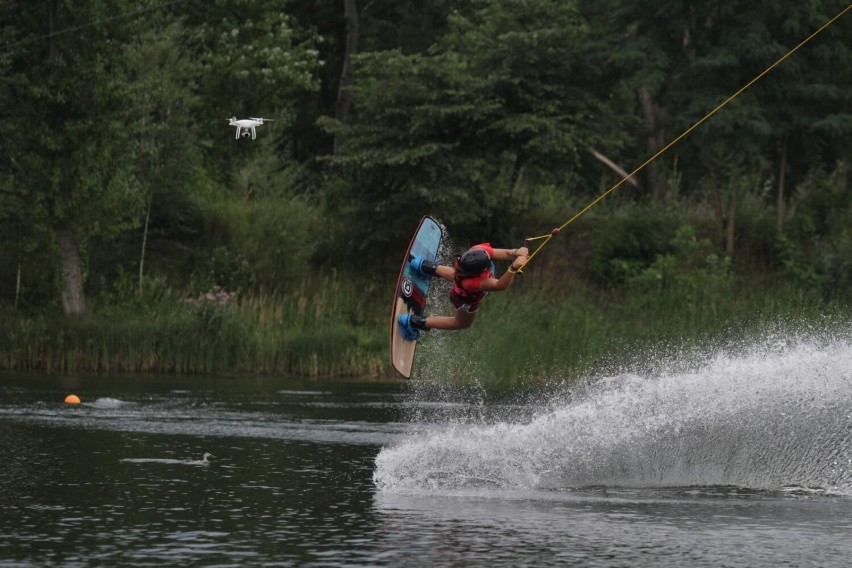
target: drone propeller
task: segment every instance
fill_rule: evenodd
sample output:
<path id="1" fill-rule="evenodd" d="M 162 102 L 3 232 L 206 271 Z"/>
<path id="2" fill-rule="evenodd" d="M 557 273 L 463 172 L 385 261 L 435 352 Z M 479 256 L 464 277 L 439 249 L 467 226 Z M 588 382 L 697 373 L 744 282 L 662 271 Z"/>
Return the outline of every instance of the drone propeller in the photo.
<path id="1" fill-rule="evenodd" d="M 249 116 L 250 120 L 255 120 L 269 122 L 273 121 L 273 119 L 269 119 L 257 117 L 250 117 Z"/>

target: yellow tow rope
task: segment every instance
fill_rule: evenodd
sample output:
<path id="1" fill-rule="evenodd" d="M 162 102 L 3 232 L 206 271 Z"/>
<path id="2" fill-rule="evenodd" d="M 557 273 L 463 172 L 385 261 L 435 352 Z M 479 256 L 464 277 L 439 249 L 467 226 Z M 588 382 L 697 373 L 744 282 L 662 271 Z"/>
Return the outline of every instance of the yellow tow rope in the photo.
<path id="1" fill-rule="evenodd" d="M 527 242 L 545 239 L 530 255 L 524 265 L 519 268 L 517 272 L 522 273 L 524 269 L 547 244 L 566 227 L 580 217 L 648 165 L 720 110 L 802 47 L 827 28 L 852 8 L 852 4 L 850 4 L 826 23 L 772 64 L 720 104 L 695 123 L 622 179 L 591 202 L 567 221 L 547 234 L 526 238 Z"/>

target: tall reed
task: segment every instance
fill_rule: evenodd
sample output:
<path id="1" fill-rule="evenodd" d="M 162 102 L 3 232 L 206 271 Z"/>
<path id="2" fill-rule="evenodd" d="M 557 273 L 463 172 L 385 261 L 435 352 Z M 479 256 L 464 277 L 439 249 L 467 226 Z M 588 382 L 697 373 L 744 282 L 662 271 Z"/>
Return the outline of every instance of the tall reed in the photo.
<path id="1" fill-rule="evenodd" d="M 475 324 L 471 329 L 459 332 L 427 332 L 435 335 L 422 344 L 415 375 L 425 379 L 466 382 L 475 381 L 492 385 L 521 385 L 575 379 L 586 374 L 636 363 L 637 357 L 664 356 L 665 352 L 706 347 L 759 334 L 768 328 L 782 324 L 786 328 L 822 326 L 830 316 L 845 322 L 852 316 L 852 308 L 843 304 L 826 305 L 815 294 L 788 285 L 736 280 L 729 285 L 699 289 L 670 289 L 651 294 L 637 291 L 607 292 L 581 287 L 574 289 L 572 296 L 557 296 L 536 291 L 492 295 L 485 301 Z"/>
<path id="2" fill-rule="evenodd" d="M 0 368 L 11 370 L 180 373 L 277 374 L 308 376 L 394 376 L 388 362 L 386 295 L 378 283 L 359 284 L 333 275 L 319 282 L 309 279 L 285 291 L 274 294 L 185 299 L 170 294 L 136 305 L 106 306 L 82 320 L 0 313 Z M 474 381 L 495 385 L 513 385 L 572 379 L 650 351 L 716 342 L 747 334 L 778 321 L 817 322 L 827 312 L 848 316 L 851 310 L 845 303 L 828 304 L 814 291 L 754 278 L 701 274 L 699 279 L 674 281 L 674 286 L 643 277 L 633 284 L 605 291 L 568 278 L 559 289 L 524 281 L 507 293 L 489 295 L 472 329 L 456 332 L 429 331 L 418 345 L 415 380 Z M 438 286 L 428 309 L 433 313 L 450 313 L 451 309 Z"/>
<path id="3" fill-rule="evenodd" d="M 0 364 L 5 369 L 73 372 L 80 371 L 119 371 L 197 373 L 271 373 L 310 376 L 354 375 L 377 376 L 386 372 L 385 355 L 386 327 L 377 325 L 374 309 L 368 309 L 358 290 L 331 278 L 323 287 L 307 281 L 284 295 L 254 295 L 242 298 L 238 295 L 223 301 L 218 295 L 203 296 L 190 302 L 174 297 L 164 298 L 154 305 L 116 307 L 80 320 L 39 316 L 21 318 L 9 313 L 0 316 L 5 320 L 0 338 Z"/>

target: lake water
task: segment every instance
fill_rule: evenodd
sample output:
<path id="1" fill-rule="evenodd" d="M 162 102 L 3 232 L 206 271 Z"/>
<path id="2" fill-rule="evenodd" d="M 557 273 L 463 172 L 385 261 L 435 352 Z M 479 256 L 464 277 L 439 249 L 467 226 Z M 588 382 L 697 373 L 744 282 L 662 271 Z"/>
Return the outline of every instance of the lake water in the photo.
<path id="1" fill-rule="evenodd" d="M 0 376 L 0 566 L 198 565 L 203 566 L 478 565 L 641 566 L 846 566 L 852 551 L 852 345 L 847 340 L 782 342 L 734 354 L 715 353 L 692 363 L 599 377 L 566 390 L 551 385 L 539 392 L 488 394 L 474 387 L 453 387 L 424 370 L 412 382 L 255 378 L 139 376 L 86 377 Z M 66 393 L 79 394 L 82 405 L 62 404 Z"/>

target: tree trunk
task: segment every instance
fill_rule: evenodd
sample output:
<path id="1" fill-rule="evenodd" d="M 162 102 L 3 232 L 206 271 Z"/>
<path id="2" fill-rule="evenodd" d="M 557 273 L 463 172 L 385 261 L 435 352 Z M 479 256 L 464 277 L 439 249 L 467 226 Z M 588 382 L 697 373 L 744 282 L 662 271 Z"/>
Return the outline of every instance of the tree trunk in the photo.
<path id="1" fill-rule="evenodd" d="M 637 96 L 646 127 L 647 133 L 646 145 L 650 156 L 654 155 L 664 147 L 664 132 L 663 127 L 664 123 L 662 110 L 654 101 L 650 92 L 644 87 L 640 87 L 637 91 Z M 666 180 L 659 161 L 653 160 L 646 168 L 647 188 L 658 203 L 663 203 L 667 200 L 668 192 Z"/>
<path id="2" fill-rule="evenodd" d="M 144 269 L 144 265 L 147 242 L 149 225 L 154 194 L 153 187 L 150 192 L 146 215 L 144 223 L 142 244 L 139 264 L 138 293 L 141 297 L 143 291 Z"/>
<path id="3" fill-rule="evenodd" d="M 77 240 L 72 231 L 68 227 L 57 230 L 57 237 L 59 245 L 61 273 L 63 282 L 63 288 L 61 296 L 63 310 L 66 316 L 84 316 L 86 307 L 83 286 L 82 263 Z"/>
<path id="4" fill-rule="evenodd" d="M 708 175 L 712 189 L 714 216 L 720 235 L 723 233 L 724 225 L 724 213 L 721 193 L 716 175 L 712 172 Z"/>
<path id="5" fill-rule="evenodd" d="M 82 317 L 85 313 L 85 300 L 83 288 L 82 263 L 77 240 L 67 221 L 55 230 L 59 247 L 61 279 L 62 290 L 60 295 L 63 311 L 66 316 L 73 316 Z M 48 28 L 51 34 L 49 42 L 49 52 L 48 59 L 52 61 L 58 57 L 58 48 L 53 35 L 56 24 L 57 3 L 51 2 L 48 11 Z M 62 166 L 67 153 L 59 152 L 53 156 L 53 169 L 58 172 L 63 172 Z M 61 117 L 54 113 L 51 119 L 53 130 L 57 132 L 61 131 Z M 51 76 L 51 82 L 55 82 L 57 78 L 57 72 L 55 66 Z M 67 199 L 66 195 L 59 198 L 62 202 Z"/>
<path id="6" fill-rule="evenodd" d="M 360 28 L 360 23 L 357 9 L 356 0 L 344 0 L 344 15 L 346 23 L 346 41 L 337 100 L 335 110 L 335 118 L 343 124 L 348 120 L 351 107 L 351 99 L 350 88 L 354 80 L 353 58 L 358 51 Z M 340 135 L 335 133 L 334 142 L 334 153 L 337 154 L 341 143 Z"/>
<path id="7" fill-rule="evenodd" d="M 734 241 L 737 201 L 737 189 L 733 186 L 730 191 L 729 204 L 726 232 L 726 252 L 732 259 L 734 252 Z"/>
<path id="8" fill-rule="evenodd" d="M 778 177 L 777 204 L 776 209 L 776 226 L 778 239 L 784 236 L 785 200 L 785 190 L 788 146 L 789 142 L 789 134 L 785 133 L 782 140 L 780 149 L 781 153 Z"/>
<path id="9" fill-rule="evenodd" d="M 16 285 L 15 294 L 14 307 L 16 311 L 18 307 L 21 288 L 21 266 L 20 261 L 17 266 Z"/>

